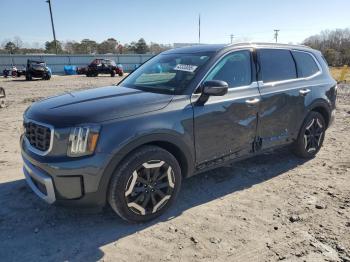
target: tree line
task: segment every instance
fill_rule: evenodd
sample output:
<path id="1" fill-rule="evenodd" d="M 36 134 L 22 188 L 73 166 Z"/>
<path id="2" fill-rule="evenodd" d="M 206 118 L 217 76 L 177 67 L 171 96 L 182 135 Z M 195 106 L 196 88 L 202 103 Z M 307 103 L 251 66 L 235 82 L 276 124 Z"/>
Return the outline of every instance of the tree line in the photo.
<path id="1" fill-rule="evenodd" d="M 122 44 L 112 37 L 99 43 L 93 40 L 85 39 L 79 42 L 73 41 L 62 42 L 56 40 L 56 44 L 55 46 L 55 41 L 47 41 L 44 48 L 25 48 L 22 41 L 19 37 L 15 37 L 12 41 L 8 41 L 3 43 L 0 49 L 0 54 L 48 54 L 56 54 L 56 46 L 57 44 L 57 53 L 60 54 L 142 54 L 151 53 L 156 54 L 162 52 L 171 48 L 171 46 L 151 42 L 149 44 L 142 38 L 127 44 Z"/>
<path id="2" fill-rule="evenodd" d="M 171 46 L 151 42 L 149 44 L 142 38 L 127 44 L 122 44 L 112 37 L 99 43 L 90 39 L 83 39 L 81 42 L 71 41 L 64 42 L 56 41 L 58 52 L 58 54 L 131 54 L 129 53 L 140 54 L 151 53 L 156 54 L 171 48 Z M 326 59 L 329 65 L 334 66 L 350 65 L 350 28 L 345 29 L 340 29 L 323 31 L 319 34 L 311 36 L 304 40 L 303 44 L 321 51 Z M 3 44 L 0 49 L 0 54 L 31 54 L 40 53 L 55 54 L 55 41 L 47 41 L 44 48 L 27 48 L 23 47 L 23 43 L 19 37 L 15 37 L 12 41 L 8 41 Z"/>
<path id="3" fill-rule="evenodd" d="M 323 54 L 327 61 L 330 66 L 335 66 L 350 65 L 350 30 L 349 28 L 343 29 L 329 30 L 323 31 L 319 34 L 311 36 L 304 40 L 303 44 L 315 49 L 320 50 Z"/>

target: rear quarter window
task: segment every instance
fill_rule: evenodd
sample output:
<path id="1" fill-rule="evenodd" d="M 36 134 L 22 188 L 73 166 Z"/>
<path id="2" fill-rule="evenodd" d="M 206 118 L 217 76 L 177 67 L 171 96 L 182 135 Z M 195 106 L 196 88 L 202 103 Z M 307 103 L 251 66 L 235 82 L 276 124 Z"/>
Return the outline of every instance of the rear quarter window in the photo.
<path id="1" fill-rule="evenodd" d="M 296 51 L 292 51 L 292 53 L 296 62 L 297 67 L 298 75 L 299 78 L 308 77 L 312 76 L 319 72 L 320 70 L 315 60 L 312 56 L 312 55 L 306 52 Z"/>
<path id="2" fill-rule="evenodd" d="M 271 82 L 280 81 L 294 79 L 297 77 L 295 63 L 291 53 L 289 50 L 277 49 L 259 49 L 259 55 L 261 70 L 261 77 L 264 83 Z"/>

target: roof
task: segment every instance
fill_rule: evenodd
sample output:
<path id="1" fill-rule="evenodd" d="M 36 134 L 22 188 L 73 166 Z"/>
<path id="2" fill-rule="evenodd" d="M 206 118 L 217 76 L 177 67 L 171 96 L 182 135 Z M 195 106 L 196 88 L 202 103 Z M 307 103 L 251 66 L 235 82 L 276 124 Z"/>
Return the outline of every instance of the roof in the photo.
<path id="1" fill-rule="evenodd" d="M 262 42 L 244 42 L 240 43 L 237 43 L 228 45 L 228 47 L 239 47 L 243 46 L 260 47 L 264 47 L 281 48 L 300 49 L 311 49 L 310 47 L 303 45 L 286 44 L 280 43 Z"/>
<path id="2" fill-rule="evenodd" d="M 226 47 L 228 45 L 222 44 L 200 44 L 196 45 L 185 47 L 171 49 L 167 51 L 164 52 L 165 54 L 170 53 L 190 53 L 209 52 L 216 52 Z"/>
<path id="3" fill-rule="evenodd" d="M 42 63 L 46 63 L 44 61 L 40 60 L 33 60 L 29 59 L 28 58 L 27 63 L 39 63 L 37 64 Z"/>
<path id="4" fill-rule="evenodd" d="M 303 45 L 297 45 L 287 44 L 275 43 L 253 42 L 244 42 L 242 43 L 237 43 L 226 45 L 228 44 L 202 44 L 179 48 L 175 48 L 164 52 L 165 54 L 176 53 L 189 53 L 210 52 L 217 52 L 224 49 L 232 49 L 244 47 L 252 47 L 283 48 L 296 49 L 307 50 L 311 50 L 311 48 Z"/>

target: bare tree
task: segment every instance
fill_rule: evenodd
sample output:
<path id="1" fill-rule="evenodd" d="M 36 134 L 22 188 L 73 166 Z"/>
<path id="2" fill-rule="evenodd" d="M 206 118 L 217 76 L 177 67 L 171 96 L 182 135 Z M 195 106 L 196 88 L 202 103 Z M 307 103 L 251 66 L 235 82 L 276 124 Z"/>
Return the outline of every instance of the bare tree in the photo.
<path id="1" fill-rule="evenodd" d="M 23 46 L 23 42 L 19 36 L 15 36 L 13 41 L 15 44 L 17 48 L 17 49 L 21 49 Z"/>
<path id="2" fill-rule="evenodd" d="M 320 50 L 324 55 L 329 64 L 333 66 L 340 66 L 346 64 L 350 65 L 350 29 L 348 28 L 346 29 L 326 30 L 317 35 L 311 36 L 304 40 L 304 44 L 316 49 Z"/>

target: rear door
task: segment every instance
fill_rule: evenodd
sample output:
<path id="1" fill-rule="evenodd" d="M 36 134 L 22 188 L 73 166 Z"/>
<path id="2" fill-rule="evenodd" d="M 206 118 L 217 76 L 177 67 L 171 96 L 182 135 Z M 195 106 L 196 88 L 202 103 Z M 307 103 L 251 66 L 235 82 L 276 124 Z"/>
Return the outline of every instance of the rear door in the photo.
<path id="1" fill-rule="evenodd" d="M 298 78 L 298 73 L 295 61 L 291 51 L 287 49 L 258 49 L 259 77 L 259 88 L 261 96 L 259 119 L 258 135 L 261 139 L 262 143 L 262 149 L 273 147 L 291 142 L 298 134 L 300 125 L 303 120 L 306 110 L 306 100 L 311 98 L 311 91 L 306 87 L 302 78 Z"/>
<path id="2" fill-rule="evenodd" d="M 194 128 L 197 165 L 211 160 L 233 158 L 251 153 L 252 149 L 252 144 L 255 138 L 257 125 L 257 120 L 258 104 L 260 100 L 260 96 L 256 79 L 255 66 L 253 62 L 252 55 L 253 50 L 241 50 L 232 52 L 223 56 L 209 72 L 202 82 L 210 80 L 221 80 L 227 82 L 229 86 L 228 93 L 223 96 L 211 96 L 204 105 L 199 105 L 195 102 L 193 103 L 194 109 Z"/>

